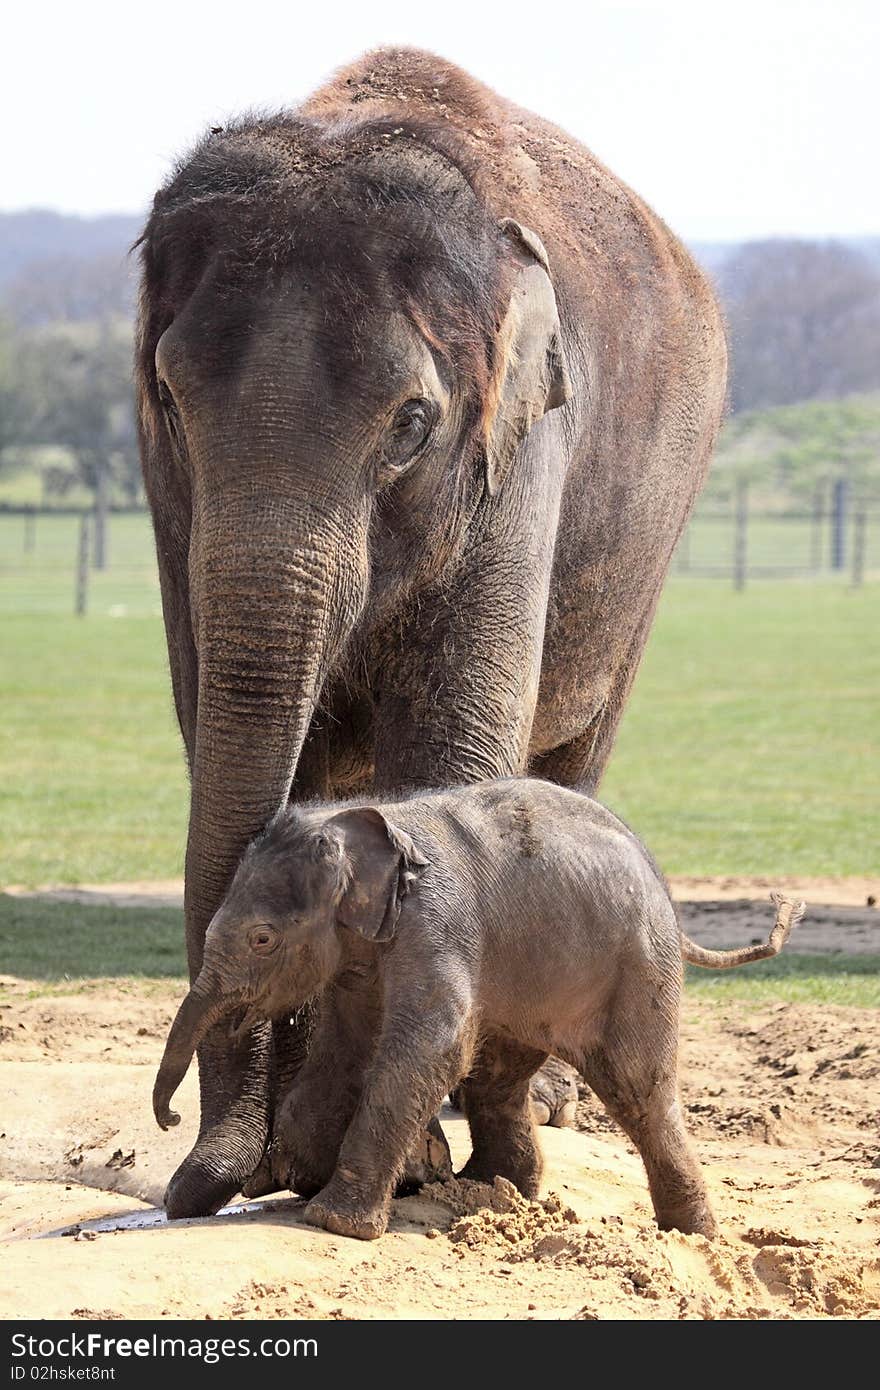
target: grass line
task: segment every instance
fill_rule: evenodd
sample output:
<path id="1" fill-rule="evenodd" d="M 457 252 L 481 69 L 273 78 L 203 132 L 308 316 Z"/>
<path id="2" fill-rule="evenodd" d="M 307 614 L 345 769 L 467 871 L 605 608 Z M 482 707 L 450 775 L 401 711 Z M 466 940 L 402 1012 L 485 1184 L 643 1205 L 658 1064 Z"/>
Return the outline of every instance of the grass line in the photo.
<path id="1" fill-rule="evenodd" d="M 181 912 L 171 908 L 117 908 L 112 906 L 71 904 L 0 894 L 0 971 L 50 986 L 102 979 L 183 979 L 186 973 Z M 825 1003 L 880 1008 L 880 955 L 791 954 L 724 973 L 687 968 L 687 991 L 702 999 Z"/>

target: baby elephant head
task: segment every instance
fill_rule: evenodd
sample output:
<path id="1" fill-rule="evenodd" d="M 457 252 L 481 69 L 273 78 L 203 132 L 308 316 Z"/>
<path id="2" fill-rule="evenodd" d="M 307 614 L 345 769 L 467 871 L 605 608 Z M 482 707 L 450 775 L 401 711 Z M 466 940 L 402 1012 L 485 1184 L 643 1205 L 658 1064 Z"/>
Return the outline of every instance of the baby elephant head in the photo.
<path id="1" fill-rule="evenodd" d="M 245 852 L 226 897 L 205 934 L 203 965 L 172 1024 L 153 1092 L 153 1111 L 162 1129 L 180 1122 L 168 1105 L 205 1034 L 225 1016 L 245 1010 L 233 1033 L 240 1040 L 258 1020 L 273 1018 L 300 1006 L 330 982 L 340 962 L 345 928 L 373 941 L 384 942 L 394 936 L 403 900 L 428 864 L 408 836 L 373 807 L 345 809 L 319 824 L 288 807 Z"/>

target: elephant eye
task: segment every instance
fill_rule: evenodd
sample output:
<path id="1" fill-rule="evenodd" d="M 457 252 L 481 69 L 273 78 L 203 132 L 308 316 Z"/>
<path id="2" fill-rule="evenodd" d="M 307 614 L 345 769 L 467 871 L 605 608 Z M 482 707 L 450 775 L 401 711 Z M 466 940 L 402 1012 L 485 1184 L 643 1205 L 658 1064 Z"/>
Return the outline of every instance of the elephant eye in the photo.
<path id="1" fill-rule="evenodd" d="M 411 462 L 417 452 L 427 440 L 435 420 L 436 410 L 432 402 L 425 399 L 414 399 L 406 402 L 397 410 L 387 438 L 382 460 L 383 467 L 392 472 L 398 472 Z"/>
<path id="2" fill-rule="evenodd" d="M 248 936 L 249 946 L 254 953 L 261 955 L 268 955 L 277 948 L 281 936 L 275 928 L 269 924 L 260 924 L 250 929 Z"/>
<path id="3" fill-rule="evenodd" d="M 166 382 L 162 378 L 158 378 L 158 393 L 167 428 L 173 444 L 179 454 L 183 455 L 185 451 L 185 445 L 182 426 L 177 406 L 172 393 Z"/>

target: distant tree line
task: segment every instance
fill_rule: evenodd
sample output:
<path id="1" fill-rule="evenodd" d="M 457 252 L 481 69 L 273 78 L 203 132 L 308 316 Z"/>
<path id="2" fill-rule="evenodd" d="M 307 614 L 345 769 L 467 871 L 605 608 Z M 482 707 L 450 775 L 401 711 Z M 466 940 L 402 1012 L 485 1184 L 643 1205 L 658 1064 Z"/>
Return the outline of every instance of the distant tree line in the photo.
<path id="1" fill-rule="evenodd" d="M 841 243 L 775 240 L 744 244 L 724 263 L 718 277 L 718 288 L 727 317 L 731 351 L 731 404 L 734 412 L 842 396 L 880 389 L 880 273 L 865 255 Z"/>
<path id="2" fill-rule="evenodd" d="M 85 489 L 106 505 L 113 501 L 131 504 L 141 499 L 141 483 L 135 433 L 131 375 L 131 322 L 127 319 L 107 318 L 90 322 L 53 322 L 30 329 L 17 328 L 7 319 L 0 319 L 0 476 L 36 468 L 42 479 L 42 501 L 62 500 L 77 489 Z"/>

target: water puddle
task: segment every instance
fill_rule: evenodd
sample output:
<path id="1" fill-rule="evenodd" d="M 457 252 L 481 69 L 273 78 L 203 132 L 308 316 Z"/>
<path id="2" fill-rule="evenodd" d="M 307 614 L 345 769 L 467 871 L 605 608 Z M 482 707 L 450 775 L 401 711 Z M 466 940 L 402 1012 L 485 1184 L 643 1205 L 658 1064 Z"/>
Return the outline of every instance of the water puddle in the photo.
<path id="1" fill-rule="evenodd" d="M 152 1230 L 170 1227 L 180 1228 L 215 1220 L 275 1213 L 293 1213 L 304 1208 L 306 1202 L 296 1198 L 238 1203 L 223 1208 L 213 1216 L 201 1218 L 191 1218 L 169 1221 L 163 1210 L 156 1208 L 144 1208 L 131 1212 L 81 1221 L 43 1233 L 36 1238 L 72 1237 L 76 1239 L 89 1239 L 102 1234 L 119 1232 Z"/>

